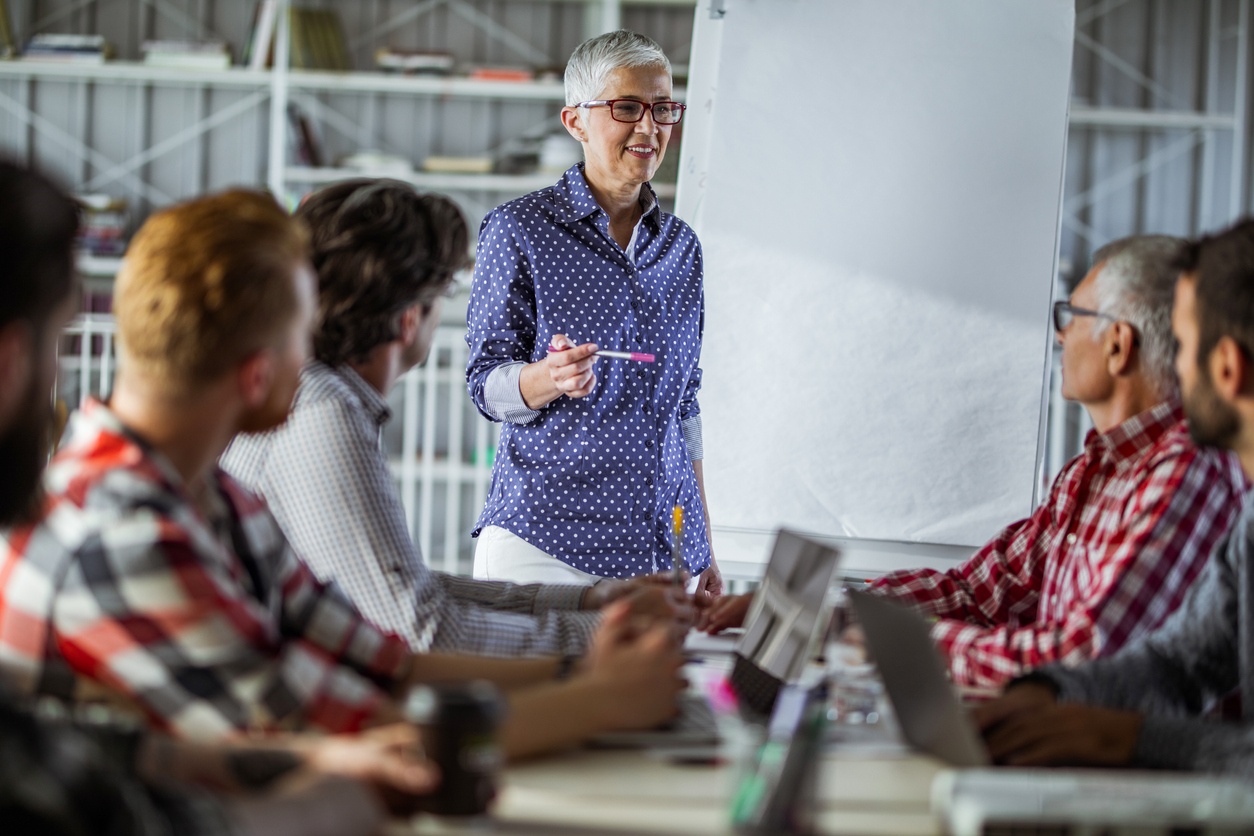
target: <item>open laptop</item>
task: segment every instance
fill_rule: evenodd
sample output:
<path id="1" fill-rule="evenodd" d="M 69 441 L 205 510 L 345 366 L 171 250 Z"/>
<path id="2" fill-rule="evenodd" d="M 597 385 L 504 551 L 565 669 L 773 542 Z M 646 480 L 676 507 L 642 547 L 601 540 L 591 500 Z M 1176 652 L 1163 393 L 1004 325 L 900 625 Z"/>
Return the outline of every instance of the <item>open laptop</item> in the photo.
<path id="1" fill-rule="evenodd" d="M 785 683 L 796 683 L 824 637 L 832 610 L 828 593 L 839 559 L 839 549 L 781 528 L 777 534 L 764 577 L 745 620 L 743 633 L 735 644 L 729 682 L 747 719 L 765 721 L 770 715 L 780 690 Z M 593 738 L 593 745 L 620 747 L 666 747 L 710 745 L 720 741 L 714 713 L 703 696 L 690 693 L 682 696 L 679 716 L 661 729 L 606 733 Z"/>
<path id="2" fill-rule="evenodd" d="M 986 748 L 969 715 L 960 702 L 946 674 L 946 668 L 931 639 L 927 622 L 914 611 L 878 596 L 851 590 L 848 594 L 863 630 L 867 648 L 876 663 L 906 741 L 916 748 L 929 753 L 954 766 L 963 767 L 987 766 L 990 762 Z"/>

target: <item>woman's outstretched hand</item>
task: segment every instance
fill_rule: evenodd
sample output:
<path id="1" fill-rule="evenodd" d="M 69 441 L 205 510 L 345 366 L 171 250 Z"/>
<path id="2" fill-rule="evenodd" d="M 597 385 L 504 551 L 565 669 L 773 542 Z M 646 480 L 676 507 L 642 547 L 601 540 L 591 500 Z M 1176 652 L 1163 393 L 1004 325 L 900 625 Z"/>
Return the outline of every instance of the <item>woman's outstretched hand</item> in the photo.
<path id="1" fill-rule="evenodd" d="M 560 350 L 550 351 L 545 358 L 524 368 L 519 383 L 525 404 L 531 409 L 540 409 L 563 395 L 575 398 L 585 397 L 596 388 L 597 382 L 594 367 L 599 346 L 594 343 L 576 345 L 563 334 L 556 334 L 551 341 L 552 348 Z"/>

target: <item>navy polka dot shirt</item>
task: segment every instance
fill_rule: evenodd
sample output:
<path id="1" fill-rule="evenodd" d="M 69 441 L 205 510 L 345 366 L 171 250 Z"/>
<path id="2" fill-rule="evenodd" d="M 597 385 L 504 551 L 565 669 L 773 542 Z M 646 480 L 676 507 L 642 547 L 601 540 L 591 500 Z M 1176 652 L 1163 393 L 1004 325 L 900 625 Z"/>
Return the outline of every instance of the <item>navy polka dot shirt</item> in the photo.
<path id="1" fill-rule="evenodd" d="M 650 186 L 644 185 L 646 210 L 627 253 L 609 235 L 608 217 L 588 190 L 582 163 L 570 169 L 556 185 L 502 205 L 486 216 L 480 231 L 468 321 L 468 391 L 481 413 L 495 421 L 502 417 L 490 403 L 499 368 L 542 360 L 553 336 L 561 332 L 577 343 L 594 342 L 602 348 L 656 354 L 655 364 L 601 358 L 596 364 L 597 387 L 585 398 L 560 397 L 540 410 L 506 416 L 487 500 L 474 534 L 490 524 L 502 527 L 575 568 L 604 577 L 625 578 L 669 568 L 671 511 L 676 504 L 685 508 L 684 557 L 691 573 L 703 571 L 710 563 L 704 513 L 681 423 L 697 423 L 704 308 L 702 249 L 690 226 L 660 209 Z"/>

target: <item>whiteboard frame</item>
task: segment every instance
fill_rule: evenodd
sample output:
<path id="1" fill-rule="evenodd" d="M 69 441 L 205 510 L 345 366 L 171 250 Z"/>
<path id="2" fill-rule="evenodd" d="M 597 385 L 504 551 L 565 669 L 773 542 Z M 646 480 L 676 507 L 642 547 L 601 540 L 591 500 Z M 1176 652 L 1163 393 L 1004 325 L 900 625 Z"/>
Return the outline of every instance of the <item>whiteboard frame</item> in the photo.
<path id="1" fill-rule="evenodd" d="M 718 101 L 718 76 L 721 63 L 725 16 L 735 10 L 727 8 L 730 0 L 699 0 L 695 9 L 687 95 L 689 111 L 681 153 L 674 214 L 688 223 L 700 237 L 710 157 L 713 117 Z M 873 575 L 920 565 L 942 570 L 968 559 L 975 549 L 950 544 L 810 535 L 835 542 L 847 553 L 840 572 Z M 762 554 L 757 560 L 765 564 L 770 548 L 762 538 L 771 532 L 711 525 L 711 536 L 718 535 L 719 547 L 714 551 L 737 563 L 754 562 L 754 553 Z M 1044 350 L 1036 453 L 1030 503 L 1033 510 L 1041 503 L 1051 387 L 1052 342 Z M 1063 125 L 1063 160 L 1059 171 L 1058 204 L 1051 274 L 1057 278 L 1060 253 L 1070 103 L 1068 99 L 1068 116 Z M 1052 308 L 1058 284 L 1055 280 L 1050 299 Z"/>

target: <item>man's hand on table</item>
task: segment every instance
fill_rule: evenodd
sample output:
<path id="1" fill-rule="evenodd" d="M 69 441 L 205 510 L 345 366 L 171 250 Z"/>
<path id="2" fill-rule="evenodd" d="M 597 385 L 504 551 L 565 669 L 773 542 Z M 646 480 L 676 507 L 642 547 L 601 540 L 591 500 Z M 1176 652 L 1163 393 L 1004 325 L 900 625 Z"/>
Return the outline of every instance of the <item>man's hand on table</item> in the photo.
<path id="1" fill-rule="evenodd" d="M 727 629 L 741 627 L 753 600 L 753 593 L 740 595 L 720 596 L 703 609 L 696 625 L 698 630 L 712 634 L 717 634 Z"/>
<path id="2" fill-rule="evenodd" d="M 418 727 L 408 723 L 394 723 L 350 735 L 340 735 L 309 739 L 305 753 L 307 765 L 317 772 L 354 778 L 372 786 L 393 814 L 411 814 L 421 802 L 421 798 L 434 792 L 441 781 L 438 766 L 425 758 Z"/>
<path id="3" fill-rule="evenodd" d="M 972 714 L 983 734 L 994 763 L 1021 766 L 1067 765 L 1122 766 L 1132 763 L 1143 717 L 1138 713 L 1074 704 L 1058 704 L 1053 689 L 1042 683 L 1026 682 L 1013 686 L 1000 698 L 977 707 Z"/>

